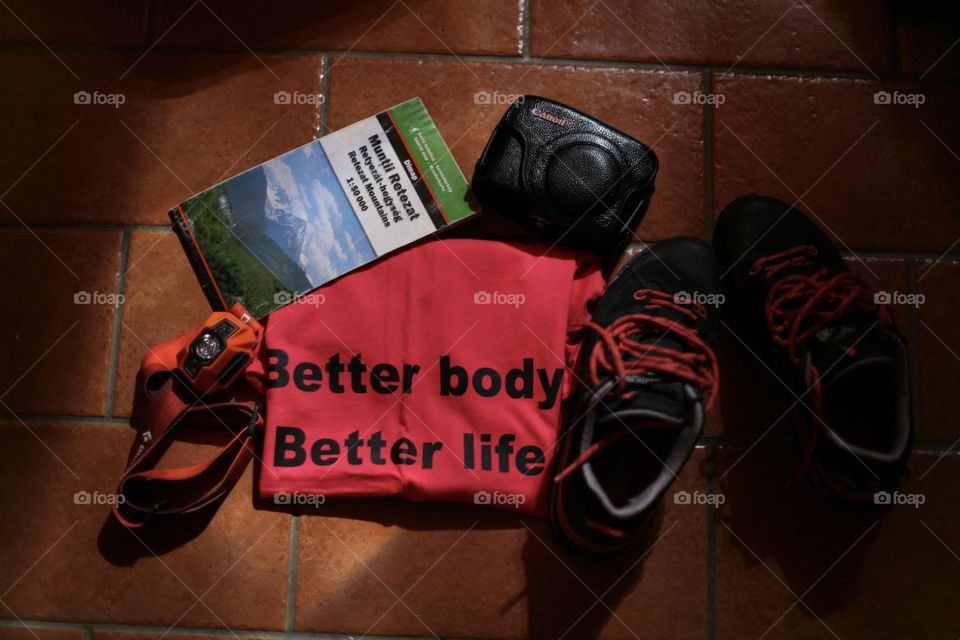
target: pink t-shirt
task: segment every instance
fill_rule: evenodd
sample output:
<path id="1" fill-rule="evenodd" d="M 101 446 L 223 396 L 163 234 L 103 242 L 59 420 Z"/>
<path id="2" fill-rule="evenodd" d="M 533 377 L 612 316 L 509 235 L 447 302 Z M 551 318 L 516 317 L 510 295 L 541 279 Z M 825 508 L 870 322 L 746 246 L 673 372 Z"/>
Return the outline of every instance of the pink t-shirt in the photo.
<path id="1" fill-rule="evenodd" d="M 316 504 L 328 498 L 401 495 L 409 499 L 481 503 L 543 515 L 563 400 L 573 391 L 575 379 L 568 369 L 575 363 L 577 344 L 567 336 L 571 327 L 589 319 L 589 306 L 600 295 L 604 282 L 597 261 L 583 253 L 540 245 L 454 238 L 417 245 L 344 277 L 271 314 L 249 376 L 262 385 L 266 397 L 267 421 L 259 489 L 261 496 L 290 504 Z"/>

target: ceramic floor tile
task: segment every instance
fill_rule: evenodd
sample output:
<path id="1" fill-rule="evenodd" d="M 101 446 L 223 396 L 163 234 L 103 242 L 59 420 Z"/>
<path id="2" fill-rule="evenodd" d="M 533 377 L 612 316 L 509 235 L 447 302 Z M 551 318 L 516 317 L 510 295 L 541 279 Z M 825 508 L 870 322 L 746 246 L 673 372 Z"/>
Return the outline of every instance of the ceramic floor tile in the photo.
<path id="1" fill-rule="evenodd" d="M 954 86 L 932 84 L 921 85 L 885 84 L 854 80 L 717 75 L 713 91 L 725 97 L 725 103 L 714 111 L 714 186 L 716 214 L 737 196 L 749 193 L 770 194 L 792 203 L 802 200 L 800 208 L 809 213 L 843 245 L 853 249 L 922 250 L 945 251 L 960 235 L 960 219 L 954 214 L 960 191 L 955 175 L 960 162 L 955 150 L 960 148 L 960 130 L 954 124 L 954 106 L 960 94 Z"/>
<path id="2" fill-rule="evenodd" d="M 718 490 L 727 498 L 716 514 L 716 609 L 718 638 L 760 637 L 795 638 L 868 637 L 875 638 L 942 637 L 958 627 L 960 596 L 951 585 L 957 571 L 960 528 L 952 510 L 960 463 L 956 456 L 915 455 L 912 462 L 913 477 L 886 512 L 858 511 L 828 505 L 805 481 L 791 488 L 784 488 L 795 466 L 792 456 L 782 451 L 758 448 L 753 450 L 722 449 L 718 462 Z"/>
<path id="3" fill-rule="evenodd" d="M 883 73 L 891 69 L 893 58 L 893 24 L 887 8 L 877 3 L 840 3 L 821 0 L 800 4 L 783 0 L 755 3 L 744 0 L 721 2 L 714 0 L 632 2 L 628 0 L 577 1 L 560 3 L 549 0 L 534 0 L 532 4 L 532 47 L 534 55 L 567 58 L 593 58 L 640 60 L 653 63 L 687 63 L 750 66 L 804 67 Z"/>
<path id="4" fill-rule="evenodd" d="M 705 635 L 706 509 L 700 501 L 706 490 L 702 468 L 704 455 L 696 453 L 669 494 L 648 555 L 635 553 L 604 560 L 572 553 L 554 541 L 546 521 L 462 506 L 410 504 L 381 500 L 328 503 L 301 519 L 296 625 L 297 630 L 400 635 L 511 638 L 519 637 L 692 638 Z M 313 570 L 321 562 L 325 571 Z M 685 505 L 682 491 L 691 499 Z"/>
<path id="5" fill-rule="evenodd" d="M 0 191 L 9 210 L 0 207 L 0 221 L 18 217 L 27 222 L 168 223 L 168 209 L 203 188 L 315 138 L 318 121 L 321 61 L 316 57 L 174 54 L 152 50 L 144 54 L 117 52 L 65 53 L 57 57 L 39 53 L 0 53 L 0 89 L 6 97 L 0 111 L 7 125 L 0 133 L 0 142 L 6 151 L 0 159 Z M 277 102 L 278 91 L 291 95 L 287 103 Z"/>
<path id="6" fill-rule="evenodd" d="M 210 313 L 210 308 L 178 240 L 172 232 L 136 232 L 131 235 L 125 286 L 125 300 L 121 325 L 115 399 L 115 415 L 130 415 L 133 404 L 136 376 L 142 359 L 149 349 L 199 326 Z"/>
<path id="7" fill-rule="evenodd" d="M 960 78 L 960 51 L 957 47 L 957 43 L 960 38 L 960 9 L 954 3 L 901 3 L 898 7 L 899 37 L 902 66 L 905 73 L 912 77 L 935 78 Z"/>
<path id="8" fill-rule="evenodd" d="M 18 618 L 195 627 L 280 629 L 283 625 L 286 594 L 290 516 L 252 508 L 252 468 L 215 512 L 206 511 L 131 533 L 112 520 L 109 504 L 135 435 L 125 424 L 7 423 L 0 426 L 6 445 L 0 455 L 6 478 L 0 498 L 4 517 L 0 523 L 0 584 L 11 585 L 3 601 Z M 189 459 L 194 463 L 210 452 L 204 447 L 194 449 Z M 172 459 L 186 464 L 186 457 Z"/>
<path id="9" fill-rule="evenodd" d="M 207 46 L 213 45 L 242 49 L 246 47 L 274 49 L 329 49 L 345 51 L 414 51 L 418 52 L 516 55 L 520 52 L 521 18 L 522 9 L 520 3 L 497 0 L 419 0 L 400 2 L 389 0 L 372 0 L 361 2 L 338 0 L 319 3 L 303 0 L 282 2 L 282 9 L 265 16 L 265 7 L 219 0 L 211 0 L 199 5 L 186 0 L 159 0 L 157 8 L 157 31 L 165 44 Z"/>
<path id="10" fill-rule="evenodd" d="M 920 349 L 920 377 L 923 417 L 923 436 L 925 440 L 951 445 L 960 437 L 960 430 L 957 426 L 956 413 L 960 408 L 960 331 L 956 319 L 956 311 L 960 302 L 960 265 L 952 261 L 945 261 L 934 264 L 928 261 L 917 261 L 917 292 L 925 297 L 918 313 L 918 333 Z"/>
<path id="11" fill-rule="evenodd" d="M 18 413 L 103 415 L 111 351 L 111 340 L 116 303 L 117 279 L 121 237 L 119 232 L 84 230 L 30 230 L 12 227 L 0 229 L 0 272 L 5 274 L 1 281 L 0 326 L 8 337 L 0 379 L 0 412 L 11 410 Z"/>
<path id="12" fill-rule="evenodd" d="M 144 43 L 146 39 L 148 0 L 92 0 L 82 3 L 60 0 L 38 3 L 22 0 L 8 0 L 0 13 L 0 42 L 52 46 L 67 44 L 118 45 L 136 45 Z"/>

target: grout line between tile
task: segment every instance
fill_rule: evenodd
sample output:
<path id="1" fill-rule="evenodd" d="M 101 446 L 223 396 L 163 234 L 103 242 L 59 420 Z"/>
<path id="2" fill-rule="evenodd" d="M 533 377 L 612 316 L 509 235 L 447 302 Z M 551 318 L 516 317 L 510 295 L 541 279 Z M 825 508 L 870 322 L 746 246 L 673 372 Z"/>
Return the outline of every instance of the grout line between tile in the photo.
<path id="1" fill-rule="evenodd" d="M 37 620 L 7 619 L 0 619 L 0 628 L 32 627 L 42 629 L 56 629 L 87 630 L 91 628 L 88 624 L 79 622 L 72 622 Z"/>
<path id="2" fill-rule="evenodd" d="M 699 73 L 708 72 L 723 73 L 727 68 L 706 64 L 684 63 L 662 63 L 658 61 L 650 61 L 548 57 L 529 57 L 506 55 L 474 54 L 459 54 L 346 50 L 325 50 L 328 54 L 341 58 L 395 59 L 421 61 L 435 61 L 521 64 L 617 68 L 662 72 L 666 71 Z M 864 72 L 809 68 L 776 68 L 738 66 L 732 75 L 747 75 L 847 79 L 877 81 L 871 74 Z M 168 52 L 213 53 L 236 53 L 233 49 L 224 50 L 205 48 L 192 48 L 188 50 L 180 47 L 168 47 L 158 46 L 157 50 Z M 317 55 L 315 50 L 255 50 L 258 55 Z M 945 82 L 940 79 L 929 82 Z"/>
<path id="3" fill-rule="evenodd" d="M 910 390 L 912 405 L 912 417 L 914 424 L 915 440 L 922 443 L 924 430 L 921 387 L 922 383 L 922 374 L 920 360 L 919 309 L 915 306 L 908 306 L 908 328 L 910 345 L 909 354 L 910 360 L 909 364 L 911 384 Z M 916 275 L 916 265 L 914 260 L 906 260 L 908 294 L 914 294 L 918 293 L 918 283 Z"/>
<path id="4" fill-rule="evenodd" d="M 708 449 L 713 446 L 719 449 L 746 449 L 752 446 L 754 450 L 767 451 L 781 451 L 789 449 L 797 450 L 796 443 L 789 441 L 773 441 L 756 443 L 754 439 L 744 438 L 725 440 L 715 439 L 711 442 L 697 442 L 696 449 Z M 957 447 L 955 442 L 951 443 L 943 442 L 923 442 L 914 444 L 913 453 L 939 455 L 947 454 L 960 456 L 960 447 Z"/>
<path id="5" fill-rule="evenodd" d="M 327 133 L 329 107 L 331 83 L 330 77 L 332 72 L 332 57 L 328 54 L 324 54 L 322 61 L 322 76 L 321 89 L 323 100 L 320 106 L 318 128 L 317 134 L 320 138 Z"/>
<path id="6" fill-rule="evenodd" d="M 941 252 L 931 251 L 911 251 L 905 250 L 901 251 L 891 250 L 860 250 L 856 249 L 851 251 L 843 248 L 839 248 L 841 255 L 845 257 L 856 257 L 882 259 L 921 260 L 946 261 L 955 261 L 960 260 L 960 254 L 956 253 L 949 253 L 945 254 Z"/>
<path id="7" fill-rule="evenodd" d="M 58 423 L 81 424 L 114 424 L 129 425 L 131 419 L 124 417 L 116 417 L 57 414 L 19 414 L 15 415 L 5 412 L 0 412 L 0 421 L 21 419 L 27 423 Z"/>
<path id="8" fill-rule="evenodd" d="M 663 64 L 657 61 L 606 59 L 587 59 L 552 57 L 539 58 L 510 55 L 458 53 L 432 53 L 397 51 L 374 51 L 303 49 L 290 48 L 286 49 L 252 48 L 254 55 L 261 56 L 318 57 L 329 55 L 341 58 L 405 59 L 419 61 L 485 62 L 634 69 L 659 72 L 668 71 L 701 73 L 706 72 L 725 73 L 726 67 L 713 64 L 677 63 Z M 750 67 L 738 65 L 733 75 L 866 80 L 877 83 L 875 78 L 867 72 L 817 68 Z M 171 54 L 244 55 L 250 53 L 242 49 L 227 47 L 212 47 L 157 45 L 153 51 Z M 74 45 L 56 45 L 57 50 L 65 53 L 104 52 L 143 52 L 144 47 L 137 45 Z M 26 53 L 49 54 L 41 45 L 15 43 L 0 44 L 0 53 Z M 925 84 L 954 84 L 954 81 L 936 78 L 919 81 Z M 912 82 L 919 79 L 903 79 Z"/>
<path id="9" fill-rule="evenodd" d="M 704 448 L 712 446 L 718 448 L 722 448 L 743 449 L 752 447 L 758 450 L 775 451 L 773 450 L 795 449 L 797 445 L 793 440 L 785 439 L 765 438 L 758 442 L 756 436 L 727 437 L 719 436 L 721 437 L 704 438 L 707 442 L 702 443 Z"/>
<path id="10" fill-rule="evenodd" d="M 157 626 L 129 624 L 59 622 L 40 620 L 14 620 L 0 619 L 0 628 L 28 627 L 42 629 L 67 629 L 84 631 L 92 635 L 98 632 L 108 632 L 138 634 L 150 634 L 175 637 L 184 636 L 209 636 L 229 638 L 240 637 L 274 640 L 355 640 L 356 636 L 340 634 L 300 632 L 266 631 L 254 629 L 236 629 L 181 627 L 170 628 Z M 421 636 L 384 636 L 366 635 L 371 640 L 421 640 Z"/>
<path id="11" fill-rule="evenodd" d="M 704 156 L 704 183 L 705 209 L 705 238 L 708 243 L 712 241 L 714 218 L 713 200 L 714 196 L 713 173 L 713 152 L 714 110 L 709 101 L 705 101 L 703 108 L 703 124 L 702 128 Z M 709 96 L 713 94 L 713 72 L 704 70 L 702 86 L 702 93 Z"/>
<path id="12" fill-rule="evenodd" d="M 960 449 L 958 449 L 956 441 L 952 443 L 922 443 L 914 446 L 913 452 L 922 454 L 949 455 L 960 456 Z"/>
<path id="13" fill-rule="evenodd" d="M 13 628 L 26 627 L 42 629 L 63 629 L 78 630 L 94 634 L 98 632 L 114 632 L 136 634 L 149 634 L 178 637 L 183 636 L 209 636 L 229 638 L 239 637 L 256 638 L 271 640 L 351 640 L 355 637 L 343 634 L 272 631 L 253 629 L 233 629 L 190 627 L 175 627 L 171 628 L 163 626 L 110 623 L 65 622 L 57 621 L 22 619 L 0 619 L 0 628 Z M 368 636 L 372 640 L 400 640 L 395 636 Z"/>
<path id="14" fill-rule="evenodd" d="M 288 564 L 287 598 L 286 602 L 284 628 L 285 632 L 290 632 L 294 630 L 295 618 L 297 574 L 299 541 L 300 519 L 299 515 L 292 515 Z"/>
<path id="15" fill-rule="evenodd" d="M 103 223 L 46 222 L 30 222 L 30 229 L 53 229 L 58 230 L 65 229 L 83 231 L 127 231 L 172 232 L 170 225 L 152 224 Z M 18 221 L 6 221 L 0 221 L 0 229 L 20 229 L 24 226 Z"/>
<path id="16" fill-rule="evenodd" d="M 793 78 L 866 80 L 875 83 L 882 82 L 883 80 L 878 81 L 873 75 L 865 71 L 852 71 L 818 68 L 787 68 L 735 65 L 735 70 L 731 71 L 726 65 L 721 66 L 702 64 L 692 64 L 691 67 L 700 67 L 716 75 L 772 76 Z"/>
<path id="17" fill-rule="evenodd" d="M 715 506 L 708 500 L 706 507 L 707 512 L 706 529 L 706 569 L 706 634 L 707 640 L 712 640 L 716 637 L 715 620 L 716 613 L 715 606 Z M 707 452 L 709 462 L 707 477 L 707 495 L 713 495 L 716 488 L 716 458 L 717 448 L 714 443 L 708 447 Z"/>
<path id="18" fill-rule="evenodd" d="M 130 240 L 131 235 L 129 230 L 124 230 L 122 234 L 119 260 L 116 292 L 119 303 L 115 308 L 111 338 L 110 355 L 104 412 L 104 417 L 114 418 L 116 382 L 118 364 L 123 312 L 125 305 L 124 297 L 126 282 L 127 265 L 129 260 Z"/>
<path id="19" fill-rule="evenodd" d="M 892 54 L 893 58 L 892 65 L 892 70 L 893 78 L 898 81 L 903 79 L 902 46 L 900 27 L 900 18 L 897 11 L 895 10 L 891 12 L 891 23 L 893 34 L 893 41 Z"/>
<path id="20" fill-rule="evenodd" d="M 155 36 L 157 5 L 157 0 L 150 0 L 148 1 L 145 25 L 145 41 L 144 46 L 150 46 L 154 41 Z"/>
<path id="21" fill-rule="evenodd" d="M 531 56 L 531 40 L 532 18 L 531 14 L 532 8 L 531 6 L 532 0 L 519 0 L 521 11 L 521 25 L 522 29 L 521 36 L 521 57 L 525 60 L 529 60 Z"/>

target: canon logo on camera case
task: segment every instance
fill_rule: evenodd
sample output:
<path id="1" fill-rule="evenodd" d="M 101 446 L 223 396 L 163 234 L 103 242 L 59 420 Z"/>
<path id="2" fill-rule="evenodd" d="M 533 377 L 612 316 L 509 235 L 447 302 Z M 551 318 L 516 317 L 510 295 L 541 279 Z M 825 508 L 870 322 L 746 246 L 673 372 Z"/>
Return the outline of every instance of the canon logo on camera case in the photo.
<path id="1" fill-rule="evenodd" d="M 566 120 L 564 119 L 544 111 L 536 107 L 530 110 L 533 115 L 553 123 L 559 126 L 563 126 L 566 124 Z"/>

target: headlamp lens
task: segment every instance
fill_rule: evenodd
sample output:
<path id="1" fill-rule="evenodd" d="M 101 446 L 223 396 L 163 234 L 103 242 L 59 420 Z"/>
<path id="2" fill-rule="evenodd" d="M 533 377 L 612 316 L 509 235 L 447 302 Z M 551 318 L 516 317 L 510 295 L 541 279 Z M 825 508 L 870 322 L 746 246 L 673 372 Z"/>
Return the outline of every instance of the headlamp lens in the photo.
<path id="1" fill-rule="evenodd" d="M 222 349 L 219 339 L 211 333 L 207 332 L 198 337 L 194 345 L 193 350 L 196 356 L 202 360 L 208 362 L 212 360 L 218 356 Z"/>

